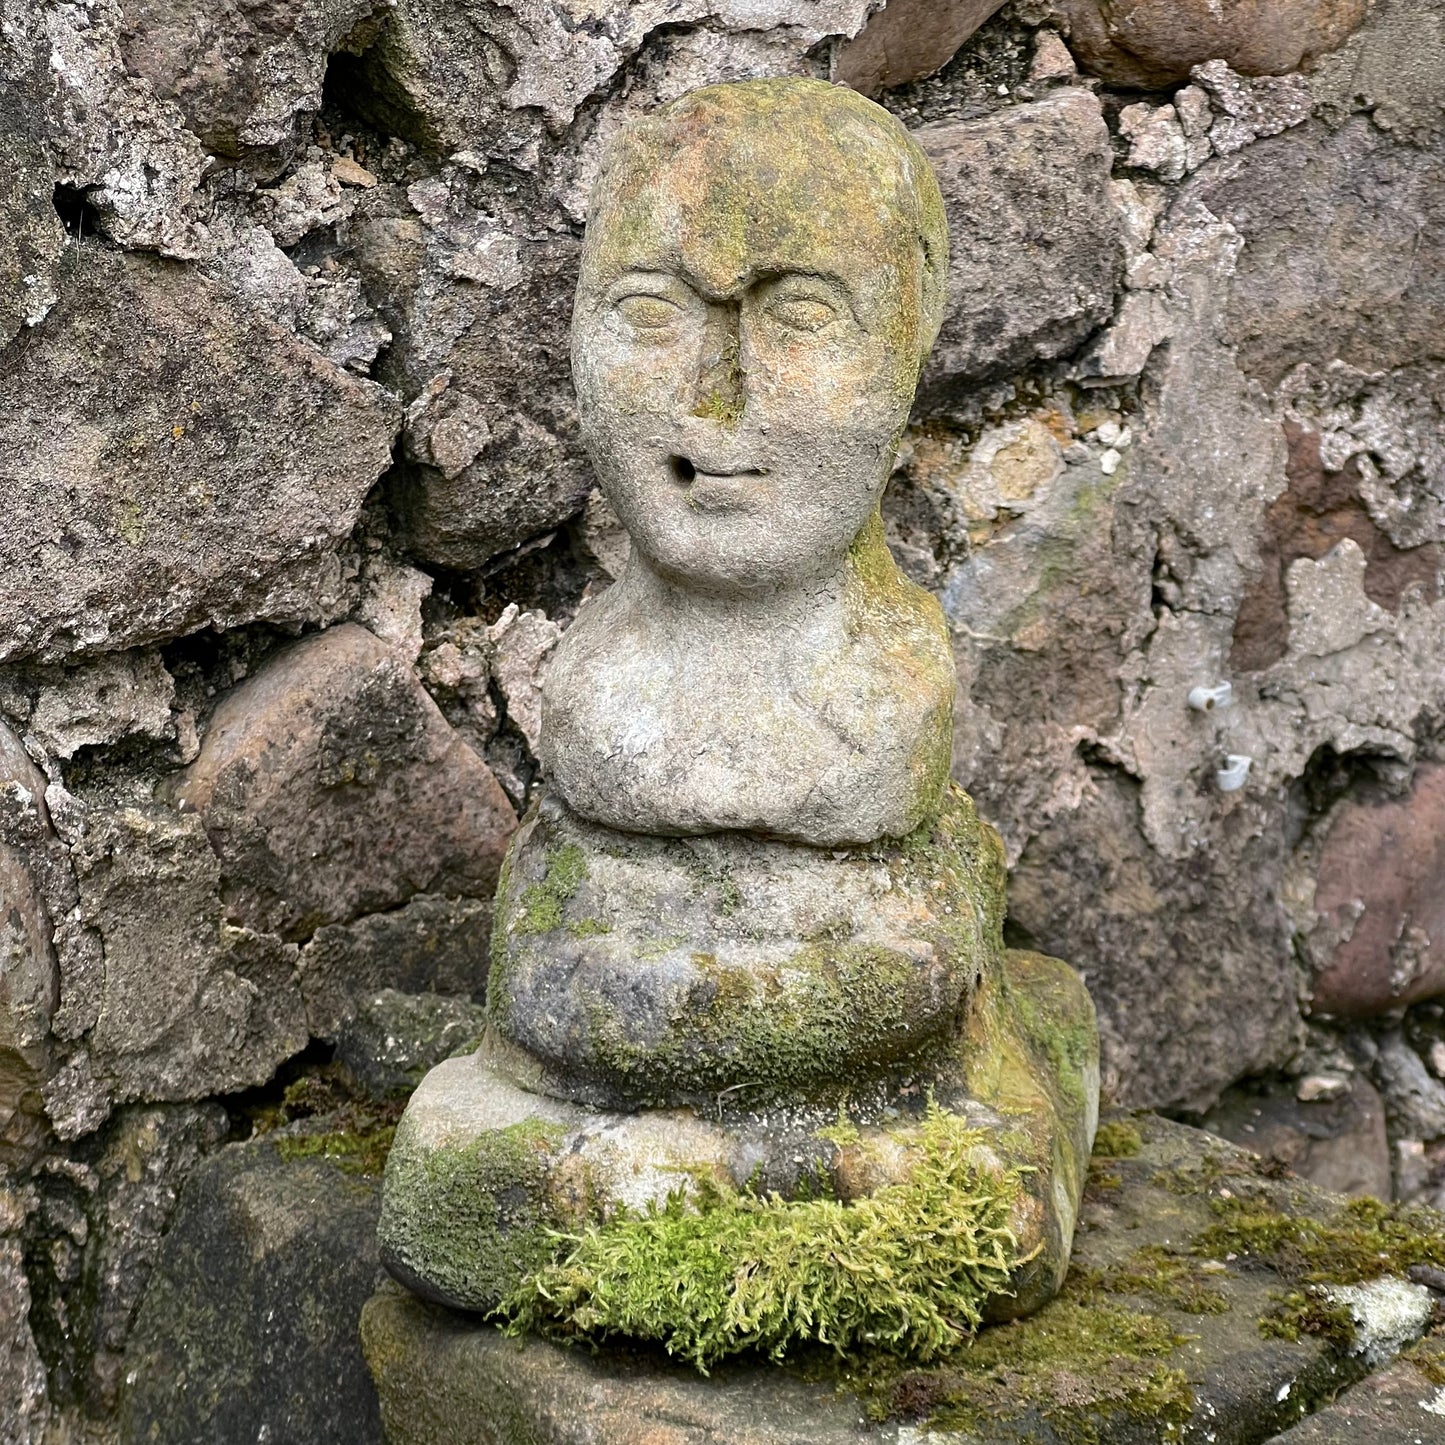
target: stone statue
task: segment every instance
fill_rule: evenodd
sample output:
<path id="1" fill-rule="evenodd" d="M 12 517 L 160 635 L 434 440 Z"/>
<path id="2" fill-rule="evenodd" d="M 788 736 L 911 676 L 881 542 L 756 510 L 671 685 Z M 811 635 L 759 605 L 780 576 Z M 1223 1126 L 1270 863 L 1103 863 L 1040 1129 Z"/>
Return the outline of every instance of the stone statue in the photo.
<path id="1" fill-rule="evenodd" d="M 792 1199 L 813 1189 L 859 1201 L 908 1178 L 937 1111 L 967 1124 L 978 1166 L 1018 1185 L 1010 1215 L 1016 1265 L 983 1314 L 1000 1319 L 1038 1307 L 1062 1282 L 1097 1109 L 1097 1035 L 1087 992 L 1063 963 L 1003 948 L 1004 870 L 1000 841 L 948 778 L 954 669 L 939 605 L 900 575 L 884 543 L 878 504 L 941 313 L 947 240 L 938 189 L 922 153 L 891 115 L 847 89 L 809 80 L 763 80 L 700 89 L 633 125 L 612 145 L 594 192 L 574 318 L 573 365 L 584 432 L 603 487 L 633 541 L 625 574 L 581 613 L 557 649 L 546 683 L 542 746 L 547 788 L 515 837 L 499 884 L 488 997 L 489 1033 L 478 1053 L 435 1068 L 412 1098 L 389 1160 L 381 1224 L 382 1257 L 400 1281 L 440 1302 L 486 1311 L 556 1255 L 559 1237 L 702 1187 Z"/>
<path id="2" fill-rule="evenodd" d="M 589 224 L 574 314 L 573 367 L 584 434 L 604 491 L 633 540 L 627 573 L 571 629 L 549 673 L 542 763 L 551 783 L 575 812 L 610 827 L 657 835 L 741 830 L 828 847 L 904 835 L 936 811 L 950 762 L 953 663 L 938 602 L 901 576 L 884 543 L 878 505 L 941 312 L 948 251 L 942 201 L 925 157 L 887 113 L 842 88 L 766 82 L 699 91 L 629 130 L 610 154 Z"/>

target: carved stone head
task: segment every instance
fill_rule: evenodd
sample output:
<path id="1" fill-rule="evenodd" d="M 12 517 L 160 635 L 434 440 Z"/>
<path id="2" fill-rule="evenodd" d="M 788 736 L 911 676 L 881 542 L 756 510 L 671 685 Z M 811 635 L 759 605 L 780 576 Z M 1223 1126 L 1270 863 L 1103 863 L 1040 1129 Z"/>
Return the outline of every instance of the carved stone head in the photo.
<path id="1" fill-rule="evenodd" d="M 554 788 L 578 814 L 616 829 L 664 834 L 743 831 L 827 846 L 902 835 L 936 812 L 949 769 L 954 672 L 940 606 L 900 574 L 884 543 L 879 501 L 942 310 L 947 245 L 942 200 L 923 154 L 890 114 L 849 90 L 814 80 L 757 80 L 697 90 L 633 124 L 616 139 L 595 187 L 574 316 L 573 367 L 584 433 L 603 488 L 632 539 L 632 557 L 618 583 L 583 609 L 553 656 L 545 688 L 541 759 Z"/>
<path id="2" fill-rule="evenodd" d="M 834 571 L 876 505 L 942 312 L 948 241 L 939 189 L 922 153 L 895 118 L 852 91 L 820 81 L 789 79 L 745 82 L 697 90 L 634 124 L 616 142 L 595 188 L 574 315 L 573 367 L 584 431 L 604 491 L 648 563 L 679 585 L 724 592 L 766 589 Z"/>

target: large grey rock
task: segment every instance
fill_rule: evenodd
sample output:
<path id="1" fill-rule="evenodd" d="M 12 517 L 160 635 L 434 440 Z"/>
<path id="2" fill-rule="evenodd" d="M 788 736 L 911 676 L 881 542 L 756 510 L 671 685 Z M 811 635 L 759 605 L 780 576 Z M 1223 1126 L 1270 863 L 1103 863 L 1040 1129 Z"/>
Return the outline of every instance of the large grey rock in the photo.
<path id="1" fill-rule="evenodd" d="M 358 1348 L 357 1327 L 361 1306 L 374 1287 L 378 1272 L 375 1236 L 377 1181 L 322 1157 L 309 1157 L 300 1139 L 228 1147 L 191 1176 L 139 1310 L 126 1357 L 127 1387 L 121 1407 L 121 1439 L 128 1445 L 191 1445 L 200 1439 L 222 1445 L 253 1445 L 258 1439 L 324 1445 L 381 1445 L 376 1399 Z"/>
<path id="2" fill-rule="evenodd" d="M 540 0 L 524 0 L 503 12 L 479 3 L 448 4 L 445 0 L 400 0 L 379 41 L 364 58 L 363 101 L 388 128 L 446 152 L 468 149 L 486 153 L 522 148 L 515 133 L 503 136 L 508 112 L 535 109 L 550 128 L 569 126 L 583 102 L 602 93 L 654 29 L 709 21 L 723 32 L 783 29 L 800 51 L 816 45 L 827 36 L 856 34 L 868 11 L 865 0 L 818 0 L 800 9 L 785 2 L 756 4 L 743 0 L 642 0 L 604 0 L 584 31 Z"/>
<path id="3" fill-rule="evenodd" d="M 504 230 L 473 227 L 469 252 L 433 240 L 436 265 L 461 274 L 442 277 L 425 301 L 424 331 L 401 339 L 414 382 L 432 382 L 408 411 L 405 464 L 389 484 L 389 496 L 407 547 L 422 561 L 453 569 L 475 567 L 579 512 L 592 483 L 580 445 L 567 365 L 567 331 L 576 276 L 578 243 L 563 237 L 516 240 Z"/>
<path id="4" fill-rule="evenodd" d="M 1109 136 L 1097 98 L 1081 88 L 1010 108 L 984 119 L 934 124 L 916 133 L 940 180 L 951 234 L 948 301 L 937 344 L 923 376 L 924 401 L 943 393 L 950 379 L 975 380 L 1069 352 L 1112 313 L 1123 258 L 1120 222 L 1108 193 L 1112 157 Z"/>
<path id="5" fill-rule="evenodd" d="M 178 806 L 199 817 L 219 859 L 228 907 L 247 927 L 303 939 L 324 925 L 351 922 L 363 914 L 397 908 L 421 892 L 489 897 L 516 817 L 489 769 L 450 728 L 401 655 L 361 627 L 348 623 L 292 645 L 231 693 L 213 715 L 198 759 L 170 785 Z"/>
<path id="6" fill-rule="evenodd" d="M 1162 1099 L 1206 1107 L 1225 1084 L 1246 1073 L 1267 1071 L 1289 1051 L 1297 1027 L 1296 978 L 1288 947 L 1288 929 L 1270 881 L 1280 873 L 1280 845 L 1246 816 L 1232 824 L 1240 833 L 1223 856 L 1200 855 L 1187 872 L 1153 850 L 1139 828 L 1137 787 L 1111 770 L 1093 771 L 1090 792 L 1077 809 L 1059 815 L 1029 842 L 1009 877 L 1010 918 L 1031 945 L 1078 960 L 1100 1009 L 1106 1097 L 1133 1101 Z"/>
<path id="7" fill-rule="evenodd" d="M 93 243 L 72 252 L 61 299 L 42 324 L 12 342 L 0 371 L 0 476 L 11 510 L 0 548 L 7 584 L 0 596 L 0 658 L 116 649 L 212 625 L 225 628 L 258 618 L 293 620 L 323 618 L 344 607 L 343 573 L 337 552 L 373 482 L 388 465 L 393 412 L 379 389 L 339 370 L 269 322 L 234 308 L 214 285 L 169 262 L 124 256 Z"/>

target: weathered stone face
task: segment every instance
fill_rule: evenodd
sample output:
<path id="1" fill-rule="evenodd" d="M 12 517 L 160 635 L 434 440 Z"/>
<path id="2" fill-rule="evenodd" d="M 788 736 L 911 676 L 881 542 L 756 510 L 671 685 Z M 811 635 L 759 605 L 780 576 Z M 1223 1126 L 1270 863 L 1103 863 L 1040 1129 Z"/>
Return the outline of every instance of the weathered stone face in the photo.
<path id="1" fill-rule="evenodd" d="M 757 590 L 826 575 L 837 567 L 878 501 L 921 363 L 937 329 L 946 246 L 938 186 L 906 133 L 884 112 L 846 91 L 809 81 L 763 81 L 698 91 L 623 134 L 595 192 L 574 317 L 573 363 L 585 436 L 608 497 L 649 564 L 681 585 L 722 592 Z"/>

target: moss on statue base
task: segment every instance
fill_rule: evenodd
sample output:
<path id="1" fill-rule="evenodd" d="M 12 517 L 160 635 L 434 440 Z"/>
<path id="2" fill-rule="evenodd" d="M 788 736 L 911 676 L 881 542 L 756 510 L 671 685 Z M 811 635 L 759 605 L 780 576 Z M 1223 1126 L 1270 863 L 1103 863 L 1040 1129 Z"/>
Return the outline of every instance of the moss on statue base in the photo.
<path id="1" fill-rule="evenodd" d="M 988 1297 L 1008 1290 L 1020 1253 L 1010 1222 L 1020 1193 L 1017 1171 L 994 1172 L 984 1161 L 985 1134 L 933 1106 L 920 1127 L 918 1154 L 901 1180 L 859 1200 L 763 1198 L 710 1184 L 691 1197 L 678 1193 L 639 1214 L 623 1213 L 562 1240 L 562 1256 L 524 1279 L 499 1308 L 515 1333 L 533 1329 L 560 1339 L 656 1339 L 703 1371 L 728 1354 L 756 1347 L 776 1360 L 804 1342 L 821 1343 L 843 1354 L 863 1344 L 926 1360 L 956 1345 L 980 1325 Z"/>
<path id="2" fill-rule="evenodd" d="M 969 993 L 1000 956 L 1004 874 L 1001 845 L 962 791 L 952 787 L 937 818 L 903 840 L 831 852 L 737 835 L 665 840 L 623 834 L 583 822 L 554 798 L 544 800 L 514 838 L 499 888 L 488 1003 L 493 1027 L 543 1066 L 547 1091 L 602 1107 L 652 1107 L 701 1102 L 735 1088 L 784 1101 L 844 1091 L 925 1063 L 953 1033 Z"/>
<path id="3" fill-rule="evenodd" d="M 382 1212 L 378 1230 L 384 1262 L 393 1275 L 424 1295 L 466 1308 L 488 1310 L 511 1283 L 543 1267 L 555 1254 L 554 1231 L 572 1222 L 548 1187 L 563 1131 L 542 1119 L 531 1119 L 481 1133 L 452 1145 L 420 1145 L 404 1127 L 399 1130 L 386 1164 Z"/>

